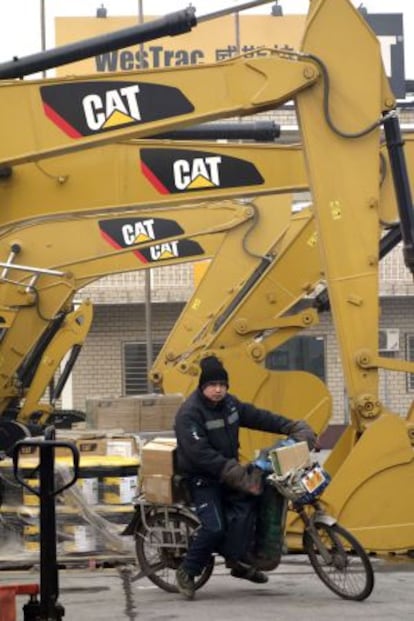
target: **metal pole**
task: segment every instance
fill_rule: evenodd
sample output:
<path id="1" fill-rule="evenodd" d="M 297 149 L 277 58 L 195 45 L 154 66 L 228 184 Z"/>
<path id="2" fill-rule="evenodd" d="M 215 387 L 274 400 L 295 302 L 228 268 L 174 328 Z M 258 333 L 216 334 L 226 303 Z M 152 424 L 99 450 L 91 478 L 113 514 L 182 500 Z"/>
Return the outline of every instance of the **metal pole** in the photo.
<path id="1" fill-rule="evenodd" d="M 143 0 L 138 0 L 138 21 L 141 26 L 144 22 Z M 143 69 L 144 53 L 144 43 L 142 42 L 139 47 L 140 47 L 140 69 Z"/>
<path id="2" fill-rule="evenodd" d="M 149 377 L 149 370 L 151 369 L 153 362 L 153 352 L 152 329 L 152 319 L 151 296 L 151 270 L 147 269 L 145 272 L 145 323 L 146 345 L 147 378 L 147 392 L 149 393 L 153 392 L 153 384 Z"/>
<path id="3" fill-rule="evenodd" d="M 152 328 L 151 288 L 151 269 L 145 270 L 145 324 L 146 346 L 147 385 L 147 392 L 149 393 L 153 392 L 153 384 L 149 377 L 149 370 L 151 369 L 153 362 L 153 351 Z M 138 20 L 141 26 L 144 22 L 143 0 L 138 0 Z M 143 68 L 144 50 L 144 44 L 140 43 L 140 63 L 141 69 Z"/>
<path id="4" fill-rule="evenodd" d="M 199 23 L 224 16 L 235 12 L 236 11 L 242 11 L 273 2 L 275 0 L 251 0 L 253 1 L 238 4 L 234 7 L 232 7 L 220 10 L 197 17 L 197 23 Z"/>
<path id="5" fill-rule="evenodd" d="M 45 0 L 40 0 L 40 4 L 41 24 L 40 23 L 41 30 L 41 49 L 43 53 L 46 49 L 46 36 L 45 13 Z M 47 73 L 45 68 L 42 72 L 42 77 L 46 79 Z"/>
<path id="6" fill-rule="evenodd" d="M 240 27 L 240 14 L 241 13 L 237 12 L 234 14 L 235 20 L 235 31 L 236 49 L 237 55 L 240 55 L 241 51 Z"/>
<path id="7" fill-rule="evenodd" d="M 0 267 L 3 267 L 7 269 L 11 269 L 19 271 L 28 271 L 32 273 L 58 276 L 64 276 L 65 272 L 60 271 L 51 269 L 43 268 L 39 268 L 7 262 L 0 262 Z M 2 272 L 2 278 L 5 276 Z"/>
<path id="8" fill-rule="evenodd" d="M 241 47 L 240 28 L 240 14 L 237 10 L 234 15 L 235 32 L 235 36 L 236 50 L 237 55 L 240 55 L 241 51 Z M 238 117 L 240 122 L 241 118 L 242 117 Z"/>

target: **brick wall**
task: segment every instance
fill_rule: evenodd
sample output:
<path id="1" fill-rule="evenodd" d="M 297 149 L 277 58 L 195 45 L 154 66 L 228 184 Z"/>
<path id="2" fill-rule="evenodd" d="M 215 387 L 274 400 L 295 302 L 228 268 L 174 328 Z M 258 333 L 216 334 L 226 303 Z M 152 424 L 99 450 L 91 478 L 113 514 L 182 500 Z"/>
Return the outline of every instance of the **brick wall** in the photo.
<path id="1" fill-rule="evenodd" d="M 127 342 L 138 341 L 145 342 L 145 306 L 141 304 L 124 304 L 120 305 L 95 305 L 94 310 L 94 317 L 92 327 L 73 371 L 73 408 L 84 410 L 86 398 L 98 397 L 105 398 L 122 396 L 122 343 Z M 183 307 L 182 303 L 152 304 L 152 337 L 155 342 L 163 342 L 171 330 Z"/>

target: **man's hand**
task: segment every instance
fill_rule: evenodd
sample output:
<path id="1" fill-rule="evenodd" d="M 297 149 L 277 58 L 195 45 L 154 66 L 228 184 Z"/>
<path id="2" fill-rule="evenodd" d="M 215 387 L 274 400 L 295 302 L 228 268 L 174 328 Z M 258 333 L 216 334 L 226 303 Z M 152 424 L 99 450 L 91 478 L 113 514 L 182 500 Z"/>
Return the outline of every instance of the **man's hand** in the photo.
<path id="1" fill-rule="evenodd" d="M 260 457 L 254 461 L 252 464 L 266 473 L 270 473 L 273 472 L 273 469 L 271 461 L 267 458 L 262 458 Z"/>
<path id="2" fill-rule="evenodd" d="M 299 442 L 302 441 L 306 441 L 310 450 L 318 447 L 317 437 L 315 433 L 308 423 L 302 420 L 295 422 L 289 432 L 289 436 Z"/>
<path id="3" fill-rule="evenodd" d="M 234 489 L 255 495 L 260 495 L 263 489 L 262 471 L 258 468 L 250 466 L 243 466 L 234 459 L 230 459 L 226 463 L 220 475 L 220 481 L 225 484 Z"/>

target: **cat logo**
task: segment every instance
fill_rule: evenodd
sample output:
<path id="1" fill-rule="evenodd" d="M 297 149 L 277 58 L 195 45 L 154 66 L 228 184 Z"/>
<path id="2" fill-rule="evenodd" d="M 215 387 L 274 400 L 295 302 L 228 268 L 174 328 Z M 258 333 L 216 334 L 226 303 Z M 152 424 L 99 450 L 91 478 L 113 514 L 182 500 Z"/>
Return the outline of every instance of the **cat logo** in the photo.
<path id="1" fill-rule="evenodd" d="M 155 245 L 150 247 L 150 256 L 153 261 L 166 260 L 175 258 L 179 257 L 178 240 L 177 241 L 167 242 Z"/>
<path id="2" fill-rule="evenodd" d="M 121 229 L 123 240 L 126 246 L 143 243 L 156 239 L 154 228 L 154 219 L 149 219 L 145 220 L 138 220 L 133 223 L 127 223 L 122 226 Z M 160 243 L 149 247 L 149 253 L 152 261 L 166 260 L 179 257 L 178 240 Z"/>
<path id="3" fill-rule="evenodd" d="M 110 218 L 98 222 L 99 229 L 104 240 L 114 248 L 118 249 L 130 247 L 132 252 L 141 263 L 180 260 L 185 257 L 194 258 L 205 255 L 204 250 L 197 241 L 189 239 L 177 239 L 185 233 L 179 223 L 173 220 L 162 218 Z"/>
<path id="4" fill-rule="evenodd" d="M 239 158 L 210 151 L 205 151 L 183 148 L 140 148 L 141 170 L 148 183 L 152 185 L 159 194 L 179 194 L 185 192 L 204 192 L 215 191 L 235 187 L 260 185 L 264 183 L 264 179 L 253 163 Z"/>
<path id="5" fill-rule="evenodd" d="M 138 84 L 121 87 L 121 88 L 107 91 L 102 95 L 92 93 L 85 96 L 82 101 L 82 104 L 85 115 L 86 123 L 90 130 L 95 131 L 112 127 L 116 127 L 136 121 L 141 121 L 141 115 L 137 96 L 140 90 Z"/>
<path id="6" fill-rule="evenodd" d="M 183 159 L 176 160 L 173 164 L 173 173 L 175 185 L 178 190 L 186 190 L 216 187 L 220 186 L 219 166 L 222 161 L 221 156 L 209 156 L 204 158 L 198 157 L 190 161 Z"/>
<path id="7" fill-rule="evenodd" d="M 121 228 L 121 232 L 124 243 L 127 246 L 134 244 L 143 243 L 155 239 L 154 224 L 154 219 L 148 219 L 146 220 L 138 220 L 133 223 L 126 223 Z"/>
<path id="8" fill-rule="evenodd" d="M 41 86 L 40 91 L 44 112 L 49 120 L 68 136 L 75 139 L 100 133 L 127 129 L 132 126 L 187 114 L 194 110 L 194 106 L 177 88 L 154 83 L 138 82 L 122 80 L 104 80 L 97 79 Z"/>

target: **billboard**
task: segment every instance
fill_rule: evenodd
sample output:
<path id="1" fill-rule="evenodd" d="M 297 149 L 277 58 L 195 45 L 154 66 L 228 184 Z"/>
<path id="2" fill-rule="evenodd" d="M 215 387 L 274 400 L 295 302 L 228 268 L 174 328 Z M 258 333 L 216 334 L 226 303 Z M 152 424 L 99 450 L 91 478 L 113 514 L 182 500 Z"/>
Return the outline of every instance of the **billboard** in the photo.
<path id="1" fill-rule="evenodd" d="M 292 15 L 281 18 L 257 15 L 241 16 L 230 15 L 208 22 L 203 22 L 190 32 L 176 37 L 166 37 L 120 50 L 98 55 L 93 58 L 78 62 L 59 70 L 60 75 L 70 72 L 82 73 L 137 70 L 205 63 L 211 63 L 227 59 L 241 53 L 266 53 L 259 48 L 273 48 L 277 46 L 287 49 L 298 49 L 305 22 L 305 16 Z M 67 17 L 55 19 L 56 45 L 63 45 L 84 38 L 95 36 L 123 28 L 130 27 L 137 23 L 137 18 L 125 17 L 101 18 Z M 151 21 L 155 17 L 147 17 L 145 21 Z"/>
<path id="2" fill-rule="evenodd" d="M 100 73 L 185 66 L 191 64 L 212 63 L 228 59 L 239 54 L 250 54 L 255 55 L 266 54 L 265 48 L 274 49 L 298 50 L 305 24 L 306 15 L 288 15 L 275 17 L 271 15 L 235 15 L 226 16 L 207 22 L 203 22 L 190 32 L 176 37 L 167 37 L 123 49 L 105 53 L 57 69 L 57 75 L 62 76 L 70 74 Z M 380 42 L 384 66 L 396 98 L 405 98 L 405 86 L 403 34 L 403 23 L 402 14 L 368 14 L 363 15 L 377 35 Z M 109 17 L 104 19 L 93 17 L 57 17 L 55 21 L 56 45 L 58 46 L 132 26 L 138 22 L 138 17 Z M 146 16 L 145 21 L 151 21 L 154 17 Z"/>

